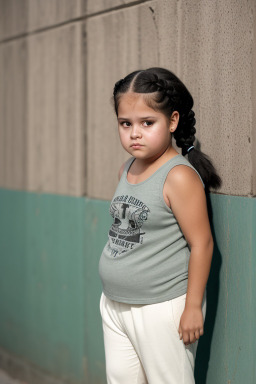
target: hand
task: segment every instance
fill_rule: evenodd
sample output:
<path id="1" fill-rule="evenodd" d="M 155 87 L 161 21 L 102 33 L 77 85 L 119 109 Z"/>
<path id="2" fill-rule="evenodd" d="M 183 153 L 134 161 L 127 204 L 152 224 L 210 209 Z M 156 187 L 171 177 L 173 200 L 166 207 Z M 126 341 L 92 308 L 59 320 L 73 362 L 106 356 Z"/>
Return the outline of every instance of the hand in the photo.
<path id="1" fill-rule="evenodd" d="M 204 320 L 201 307 L 190 307 L 186 308 L 186 306 L 180 318 L 179 331 L 180 339 L 183 339 L 184 344 L 187 345 L 194 343 L 204 333 L 203 327 L 204 323 Z"/>

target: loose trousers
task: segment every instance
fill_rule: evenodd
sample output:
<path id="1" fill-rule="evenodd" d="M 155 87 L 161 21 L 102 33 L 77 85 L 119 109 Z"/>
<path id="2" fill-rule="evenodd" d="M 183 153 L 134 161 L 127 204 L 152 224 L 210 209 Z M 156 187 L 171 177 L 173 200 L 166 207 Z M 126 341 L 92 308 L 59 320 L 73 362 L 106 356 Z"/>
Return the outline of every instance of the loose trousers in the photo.
<path id="1" fill-rule="evenodd" d="M 100 301 L 100 310 L 102 318 L 105 351 L 107 380 L 108 384 L 194 384 L 194 364 L 197 350 L 198 340 L 194 343 L 186 346 L 182 340 L 180 340 L 178 330 L 180 319 L 185 306 L 186 294 L 180 296 L 171 300 L 159 303 L 143 305 L 137 304 L 126 304 L 117 302 L 109 299 L 102 293 Z M 204 320 L 206 312 L 206 295 L 204 294 L 202 305 L 202 309 Z"/>

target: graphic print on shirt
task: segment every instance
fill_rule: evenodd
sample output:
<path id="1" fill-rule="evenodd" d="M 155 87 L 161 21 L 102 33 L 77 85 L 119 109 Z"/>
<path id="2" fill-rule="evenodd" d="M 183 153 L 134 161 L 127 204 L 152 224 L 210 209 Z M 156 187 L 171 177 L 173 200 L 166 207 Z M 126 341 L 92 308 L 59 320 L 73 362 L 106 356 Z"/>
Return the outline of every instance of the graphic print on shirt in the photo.
<path id="1" fill-rule="evenodd" d="M 110 213 L 114 220 L 109 232 L 109 240 L 108 247 L 113 257 L 115 257 L 142 244 L 144 232 L 142 232 L 142 228 L 144 221 L 148 219 L 149 208 L 140 200 L 132 196 L 126 195 L 116 196 L 113 200 L 110 207 Z"/>

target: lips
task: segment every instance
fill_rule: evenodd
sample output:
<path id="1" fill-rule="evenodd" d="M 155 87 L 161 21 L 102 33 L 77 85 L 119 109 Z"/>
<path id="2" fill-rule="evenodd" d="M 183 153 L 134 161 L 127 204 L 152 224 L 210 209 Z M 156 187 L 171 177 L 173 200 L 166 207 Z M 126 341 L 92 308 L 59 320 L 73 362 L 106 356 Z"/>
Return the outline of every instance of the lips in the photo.
<path id="1" fill-rule="evenodd" d="M 130 146 L 133 148 L 138 149 L 142 147 L 142 145 L 138 143 L 135 143 Z"/>

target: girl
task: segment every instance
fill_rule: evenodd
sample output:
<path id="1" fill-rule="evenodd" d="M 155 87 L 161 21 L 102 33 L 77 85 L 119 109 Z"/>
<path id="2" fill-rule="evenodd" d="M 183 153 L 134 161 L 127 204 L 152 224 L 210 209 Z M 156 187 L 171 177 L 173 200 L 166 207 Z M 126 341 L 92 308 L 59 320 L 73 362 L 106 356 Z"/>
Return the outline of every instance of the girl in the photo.
<path id="1" fill-rule="evenodd" d="M 169 70 L 157 67 L 133 72 L 115 84 L 113 98 L 121 144 L 132 157 L 121 166 L 119 174 L 120 180 L 110 206 L 113 222 L 108 235 L 108 241 L 103 250 L 99 265 L 99 271 L 103 286 L 100 307 L 103 325 L 107 378 L 108 384 L 194 384 L 194 364 L 198 340 L 203 333 L 206 308 L 206 285 L 210 269 L 213 250 L 213 240 L 209 222 L 205 192 L 211 187 L 218 188 L 222 182 L 209 158 L 193 146 L 196 131 L 192 97 L 183 83 Z M 176 141 L 177 146 L 182 148 L 181 155 L 172 146 L 172 135 Z"/>

